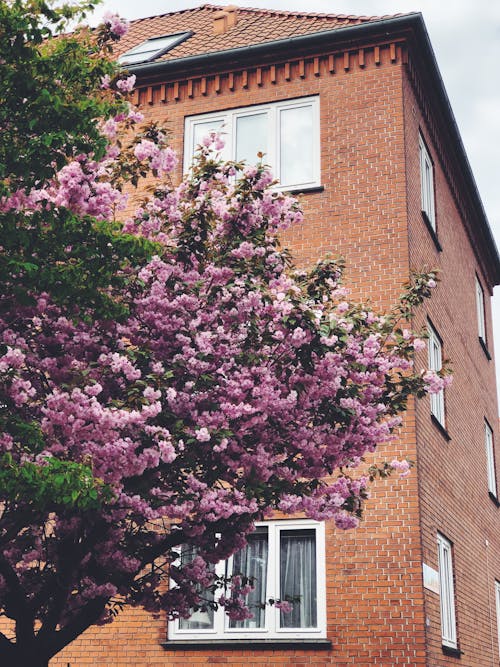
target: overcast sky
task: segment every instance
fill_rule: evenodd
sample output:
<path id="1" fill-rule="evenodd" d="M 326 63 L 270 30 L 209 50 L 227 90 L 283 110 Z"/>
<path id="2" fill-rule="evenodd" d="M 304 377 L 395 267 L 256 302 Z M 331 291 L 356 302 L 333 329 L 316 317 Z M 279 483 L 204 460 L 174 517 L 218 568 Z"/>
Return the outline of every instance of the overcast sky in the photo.
<path id="1" fill-rule="evenodd" d="M 487 215 L 499 248 L 500 244 L 500 4 L 497 0 L 454 0 L 450 2 L 434 0 L 250 0 L 237 4 L 263 8 L 361 15 L 380 15 L 417 11 L 422 12 L 442 75 Z M 139 18 L 197 6 L 203 3 L 189 0 L 140 0 L 107 0 L 96 12 L 98 16 L 107 10 L 117 11 L 121 16 L 130 19 Z M 494 305 L 495 349 L 500 355 L 500 286 L 495 291 Z M 500 370 L 500 358 L 497 358 L 497 374 Z"/>

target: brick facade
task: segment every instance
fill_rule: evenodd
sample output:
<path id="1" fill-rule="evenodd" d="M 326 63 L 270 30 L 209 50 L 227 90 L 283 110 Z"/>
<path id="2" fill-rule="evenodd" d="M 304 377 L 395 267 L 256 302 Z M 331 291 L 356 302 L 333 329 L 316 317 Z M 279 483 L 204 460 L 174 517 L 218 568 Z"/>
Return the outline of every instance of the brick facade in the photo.
<path id="1" fill-rule="evenodd" d="M 443 341 L 444 356 L 453 360 L 454 382 L 446 391 L 446 434 L 431 418 L 428 398 L 411 404 L 396 442 L 377 453 L 380 460 L 404 456 L 417 462 L 416 472 L 403 481 L 396 478 L 376 483 L 360 529 L 345 534 L 327 527 L 327 635 L 332 644 L 329 650 L 243 647 L 196 650 L 164 648 L 168 628 L 165 618 L 154 619 L 139 610 L 126 610 L 113 625 L 89 631 L 52 660 L 50 665 L 78 667 L 85 665 L 126 666 L 211 664 L 232 665 L 328 665 L 437 667 L 456 664 L 479 667 L 499 664 L 494 583 L 500 576 L 499 508 L 488 495 L 483 421 L 487 419 L 498 441 L 494 366 L 478 340 L 475 297 L 476 273 L 489 297 L 497 276 L 484 259 L 480 234 L 473 235 L 464 218 L 472 203 L 458 198 L 464 176 L 446 149 L 451 139 L 439 133 L 443 122 L 439 105 L 427 92 L 425 76 L 412 59 L 414 44 L 396 31 L 394 36 L 343 46 L 293 55 L 295 59 L 268 56 L 250 66 L 199 69 L 191 79 L 166 74 L 139 81 L 138 100 L 148 119 L 169 121 L 173 145 L 182 156 L 185 116 L 318 94 L 320 102 L 322 190 L 300 194 L 306 216 L 304 225 L 287 233 L 284 241 L 292 250 L 298 264 L 307 265 L 328 253 L 346 257 L 346 280 L 355 297 L 368 298 L 384 309 L 393 303 L 412 268 L 439 268 L 441 281 L 431 301 L 415 315 L 415 327 L 423 327 L 429 317 Z M 441 644 L 439 595 L 423 587 L 422 562 L 437 570 L 437 531 L 453 542 L 457 634 L 461 657 L 444 653 Z M 421 214 L 418 132 L 422 133 L 435 167 L 437 239 L 430 232 Z M 487 341 L 492 355 L 491 309 L 486 298 Z M 416 361 L 423 367 L 428 363 L 425 350 Z"/>

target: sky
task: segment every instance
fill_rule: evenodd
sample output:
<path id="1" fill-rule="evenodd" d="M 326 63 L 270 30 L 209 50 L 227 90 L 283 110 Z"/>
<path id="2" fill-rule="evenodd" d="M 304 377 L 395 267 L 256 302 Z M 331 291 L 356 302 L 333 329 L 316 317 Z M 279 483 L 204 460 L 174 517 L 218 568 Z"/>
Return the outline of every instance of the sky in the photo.
<path id="1" fill-rule="evenodd" d="M 454 0 L 450 2 L 435 0 L 247 0 L 238 0 L 238 5 L 285 10 L 376 16 L 417 11 L 423 14 L 439 67 L 476 181 L 498 248 L 500 248 L 500 4 L 497 0 Z M 128 19 L 145 17 L 200 5 L 202 1 L 190 0 L 118 0 L 107 0 L 95 11 L 98 17 L 106 11 L 114 11 Z M 493 302 L 493 322 L 496 354 L 500 354 L 500 287 L 496 287 Z M 497 378 L 500 378 L 500 356 L 497 362 Z M 211 4 L 220 4 L 216 0 L 212 0 Z"/>

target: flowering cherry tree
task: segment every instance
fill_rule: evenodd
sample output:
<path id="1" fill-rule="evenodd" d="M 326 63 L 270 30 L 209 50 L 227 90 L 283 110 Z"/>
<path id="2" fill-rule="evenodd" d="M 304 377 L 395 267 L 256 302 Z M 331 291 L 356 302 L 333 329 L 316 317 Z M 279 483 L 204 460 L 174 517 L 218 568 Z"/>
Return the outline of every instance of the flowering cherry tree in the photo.
<path id="1" fill-rule="evenodd" d="M 279 232 L 303 221 L 298 202 L 272 188 L 273 178 L 267 167 L 217 162 L 220 136 L 206 137 L 190 175 L 175 187 L 168 179 L 177 162 L 160 127 L 140 125 L 142 116 L 126 101 L 135 79 L 116 72 L 101 52 L 126 29 L 113 15 L 92 36 L 56 40 L 52 46 L 35 39 L 43 25 L 59 26 L 72 13 L 35 2 L 28 19 L 18 3 L 1 6 L 11 31 L 24 40 L 32 73 L 41 58 L 46 65 L 62 51 L 74 50 L 73 77 L 88 87 L 62 90 L 61 128 L 33 126 L 32 140 L 41 151 L 0 176 L 0 220 L 5 240 L 0 253 L 4 281 L 0 298 L 0 609 L 7 622 L 0 638 L 0 658 L 7 664 L 41 666 L 92 624 L 110 622 L 123 602 L 181 618 L 209 604 L 223 606 L 234 619 L 249 617 L 244 598 L 252 581 L 217 579 L 211 566 L 242 547 L 255 522 L 277 511 L 333 521 L 340 530 L 357 526 L 372 479 L 396 469 L 405 475 L 409 463 L 397 461 L 364 471 L 363 457 L 391 438 L 409 396 L 440 390 L 447 380 L 431 372 L 416 374 L 412 355 L 425 344 L 404 324 L 435 284 L 433 275 L 416 274 L 393 311 L 383 315 L 349 302 L 338 264 L 327 258 L 306 271 L 295 270 L 287 252 L 280 247 Z M 155 183 L 136 214 L 119 224 L 114 215 L 127 204 L 122 183 L 138 184 L 145 175 Z M 184 547 L 198 555 L 182 565 L 177 556 Z M 71 127 L 63 123 L 68 110 L 80 121 Z M 3 124 L 15 136 L 15 129 L 5 117 Z"/>

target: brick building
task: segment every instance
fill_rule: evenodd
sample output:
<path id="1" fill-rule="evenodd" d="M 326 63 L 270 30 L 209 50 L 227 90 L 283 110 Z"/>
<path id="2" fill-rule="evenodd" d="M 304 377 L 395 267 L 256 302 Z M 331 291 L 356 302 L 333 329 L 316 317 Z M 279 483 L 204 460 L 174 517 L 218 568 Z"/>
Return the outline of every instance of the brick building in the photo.
<path id="1" fill-rule="evenodd" d="M 285 189 L 299 193 L 306 214 L 304 225 L 287 233 L 285 240 L 299 263 L 308 264 L 329 252 L 347 258 L 346 280 L 354 294 L 387 308 L 395 299 L 412 268 L 439 268 L 441 281 L 431 301 L 416 313 L 414 325 L 429 330 L 428 351 L 419 353 L 418 364 L 438 368 L 445 357 L 453 360 L 454 381 L 444 394 L 410 404 L 398 442 L 378 453 L 384 459 L 404 455 L 418 464 L 410 478 L 377 483 L 360 529 L 345 534 L 314 522 L 300 520 L 276 521 L 260 526 L 245 556 L 258 570 L 276 596 L 288 575 L 298 581 L 301 603 L 295 619 L 288 623 L 271 609 L 249 622 L 230 625 L 221 614 L 199 614 L 188 621 L 168 625 L 165 618 L 153 619 L 143 612 L 127 609 L 113 625 L 89 631 L 52 660 L 51 665 L 166 665 L 214 664 L 241 665 L 385 665 L 490 667 L 499 663 L 500 585 L 500 539 L 495 454 L 498 431 L 490 303 L 493 286 L 500 282 L 500 261 L 420 14 L 372 17 L 303 14 L 205 5 L 198 8 L 135 21 L 120 46 L 121 62 L 137 75 L 137 100 L 148 119 L 169 120 L 174 146 L 188 164 L 196 144 L 208 130 L 222 128 L 226 135 L 226 157 L 251 159 L 263 149 Z M 285 574 L 290 558 L 295 569 Z"/>

